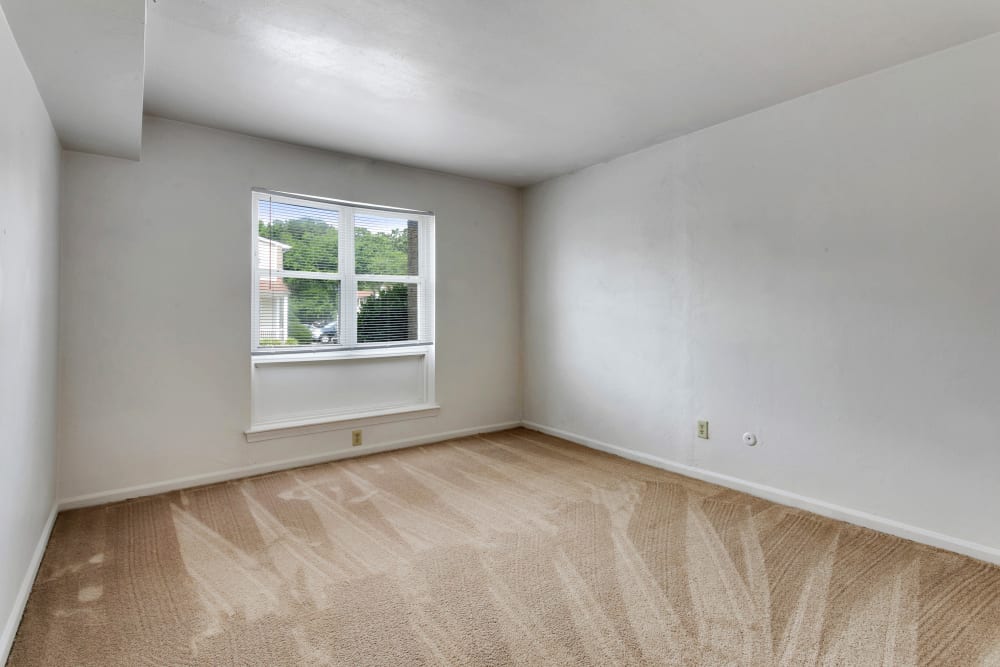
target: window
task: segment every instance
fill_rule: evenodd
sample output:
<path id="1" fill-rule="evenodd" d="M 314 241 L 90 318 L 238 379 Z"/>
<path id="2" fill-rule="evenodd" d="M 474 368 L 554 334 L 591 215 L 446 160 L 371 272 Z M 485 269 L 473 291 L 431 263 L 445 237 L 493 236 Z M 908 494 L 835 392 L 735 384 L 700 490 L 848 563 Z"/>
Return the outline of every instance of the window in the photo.
<path id="1" fill-rule="evenodd" d="M 253 354 L 318 352 L 411 345 L 433 344 L 433 285 L 434 219 L 431 213 L 349 203 L 323 198 L 257 190 L 253 191 Z"/>
<path id="2" fill-rule="evenodd" d="M 250 428 L 245 432 L 250 442 L 356 426 L 435 416 L 438 412 L 434 387 L 434 216 L 428 212 L 352 203 L 317 197 L 255 189 L 252 193 L 252 323 Z"/>

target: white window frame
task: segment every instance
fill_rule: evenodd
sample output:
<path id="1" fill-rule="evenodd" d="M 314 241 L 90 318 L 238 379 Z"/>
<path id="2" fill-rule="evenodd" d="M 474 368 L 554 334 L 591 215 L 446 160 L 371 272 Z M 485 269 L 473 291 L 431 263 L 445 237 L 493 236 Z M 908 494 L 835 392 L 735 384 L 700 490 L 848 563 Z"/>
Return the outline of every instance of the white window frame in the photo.
<path id="1" fill-rule="evenodd" d="M 289 355 L 288 362 L 297 363 L 304 355 L 316 355 L 329 359 L 373 356 L 379 348 L 390 354 L 399 348 L 422 348 L 413 352 L 429 356 L 428 362 L 433 363 L 435 282 L 434 237 L 435 216 L 430 212 L 382 206 L 254 188 L 252 192 L 252 232 L 251 357 L 257 360 L 278 355 Z M 260 302 L 260 271 L 258 249 L 260 206 L 262 200 L 318 208 L 338 212 L 338 272 L 269 271 L 269 276 L 340 281 L 340 307 L 338 315 L 338 340 L 337 344 L 266 347 L 259 346 Z M 416 284 L 424 298 L 418 311 L 418 331 L 427 333 L 427 339 L 418 341 L 357 343 L 357 283 L 366 281 Z M 354 237 L 354 217 L 357 212 L 418 222 L 418 276 L 355 274 Z"/>

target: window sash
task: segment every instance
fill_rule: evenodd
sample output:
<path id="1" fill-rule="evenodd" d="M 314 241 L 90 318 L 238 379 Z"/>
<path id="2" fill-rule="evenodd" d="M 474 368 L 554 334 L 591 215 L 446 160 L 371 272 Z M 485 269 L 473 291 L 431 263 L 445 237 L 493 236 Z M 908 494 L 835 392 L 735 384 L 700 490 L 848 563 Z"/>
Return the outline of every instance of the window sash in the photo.
<path id="1" fill-rule="evenodd" d="M 288 353 L 316 353 L 357 349 L 401 347 L 419 345 L 433 345 L 434 300 L 433 287 L 434 253 L 433 214 L 369 205 L 354 205 L 324 198 L 307 196 L 289 196 L 257 188 L 252 191 L 253 220 L 252 249 L 252 355 L 266 355 Z M 340 299 L 338 319 L 338 343 L 325 345 L 302 345 L 282 347 L 260 347 L 260 280 L 264 277 L 340 281 Z M 338 273 L 285 270 L 260 270 L 257 238 L 262 202 L 279 203 L 325 209 L 338 212 L 337 228 L 338 238 Z M 357 212 L 406 221 L 416 220 L 418 224 L 418 275 L 355 274 L 355 216 Z M 357 286 L 359 282 L 371 282 L 413 284 L 417 286 L 419 297 L 417 312 L 417 340 L 393 342 L 357 343 Z"/>
<path id="2" fill-rule="evenodd" d="M 275 278 L 289 278 L 319 280 L 342 280 L 344 276 L 340 273 L 314 272 L 310 271 L 288 270 L 280 269 L 282 270 L 268 270 L 265 275 Z M 263 277 L 265 273 L 259 274 Z"/>

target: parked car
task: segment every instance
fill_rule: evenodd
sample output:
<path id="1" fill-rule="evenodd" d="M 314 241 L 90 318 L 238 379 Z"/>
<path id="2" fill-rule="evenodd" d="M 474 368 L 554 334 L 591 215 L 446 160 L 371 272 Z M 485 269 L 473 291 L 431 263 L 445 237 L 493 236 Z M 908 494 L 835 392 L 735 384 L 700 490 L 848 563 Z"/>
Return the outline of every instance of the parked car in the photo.
<path id="1" fill-rule="evenodd" d="M 330 343 L 338 343 L 338 330 L 336 321 L 325 324 L 315 324 L 309 327 L 313 342 Z"/>

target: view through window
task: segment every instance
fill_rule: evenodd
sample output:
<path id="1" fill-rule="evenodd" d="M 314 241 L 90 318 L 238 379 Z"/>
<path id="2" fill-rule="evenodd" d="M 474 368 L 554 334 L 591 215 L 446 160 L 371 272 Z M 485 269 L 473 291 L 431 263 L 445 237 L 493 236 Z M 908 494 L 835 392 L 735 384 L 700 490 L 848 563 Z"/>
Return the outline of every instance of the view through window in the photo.
<path id="1" fill-rule="evenodd" d="M 254 224 L 254 352 L 313 351 L 432 343 L 433 215 L 396 209 L 369 208 L 318 198 L 309 198 L 259 191 L 253 194 Z"/>

